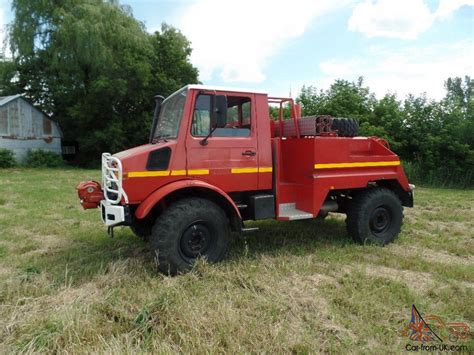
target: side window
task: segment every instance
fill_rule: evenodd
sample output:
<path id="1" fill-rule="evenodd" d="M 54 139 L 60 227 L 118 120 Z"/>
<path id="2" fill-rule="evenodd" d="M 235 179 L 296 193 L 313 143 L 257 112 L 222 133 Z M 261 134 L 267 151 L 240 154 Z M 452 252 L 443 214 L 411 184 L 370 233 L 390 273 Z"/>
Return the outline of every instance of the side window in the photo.
<path id="1" fill-rule="evenodd" d="M 199 95 L 197 98 L 193 114 L 193 119 L 191 132 L 193 136 L 199 137 L 203 137 L 207 136 L 210 130 L 211 124 L 211 95 Z"/>
<path id="2" fill-rule="evenodd" d="M 249 137 L 251 132 L 251 100 L 249 97 L 227 96 L 227 119 L 224 127 L 220 127 L 215 129 L 212 135 L 214 137 Z M 193 114 L 193 120 L 191 130 L 192 135 L 196 137 L 203 137 L 208 135 L 214 124 L 212 116 L 213 95 L 204 94 L 200 94 L 197 98 Z"/>
<path id="3" fill-rule="evenodd" d="M 250 119 L 251 115 L 251 109 L 250 100 L 248 101 L 243 103 L 242 106 L 242 126 L 250 129 L 250 125 L 251 121 Z"/>

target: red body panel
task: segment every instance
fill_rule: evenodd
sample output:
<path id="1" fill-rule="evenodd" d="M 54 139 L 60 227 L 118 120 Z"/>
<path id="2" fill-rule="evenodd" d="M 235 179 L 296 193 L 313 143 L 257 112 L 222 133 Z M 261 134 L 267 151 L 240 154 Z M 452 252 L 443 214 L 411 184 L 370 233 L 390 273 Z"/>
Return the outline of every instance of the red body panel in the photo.
<path id="1" fill-rule="evenodd" d="M 139 219 L 144 218 L 159 201 L 170 193 L 180 190 L 188 188 L 199 188 L 208 189 L 216 192 L 225 197 L 228 201 L 233 207 L 236 215 L 240 217 L 240 213 L 237 207 L 233 201 L 225 192 L 218 188 L 203 181 L 195 180 L 191 179 L 182 180 L 173 182 L 155 191 L 150 195 L 140 204 L 135 213 L 135 216 Z"/>
<path id="2" fill-rule="evenodd" d="M 153 151 L 166 147 L 170 147 L 173 152 L 171 157 L 170 166 L 176 170 L 181 169 L 186 169 L 186 160 L 181 158 L 185 157 L 185 149 L 180 153 L 180 149 L 176 140 L 169 140 L 171 141 L 154 144 L 149 144 L 128 150 L 115 155 L 121 160 L 124 168 L 123 188 L 127 193 L 130 204 L 138 204 L 145 200 L 152 192 L 167 184 L 177 180 L 177 178 L 168 173 L 168 176 L 128 177 L 129 173 L 146 171 L 146 167 L 149 153 Z"/>
<path id="3" fill-rule="evenodd" d="M 250 98 L 252 103 L 251 108 L 252 115 L 251 120 L 251 133 L 249 137 L 212 137 L 208 140 L 208 144 L 204 146 L 200 144 L 202 137 L 194 137 L 190 134 L 191 128 L 191 120 L 188 121 L 186 144 L 188 170 L 209 170 L 208 174 L 203 174 L 195 177 L 218 187 L 226 192 L 251 191 L 271 189 L 272 183 L 271 171 L 259 172 L 259 167 L 272 168 L 272 158 L 271 154 L 269 120 L 257 119 L 261 117 L 268 117 L 268 107 L 266 113 L 262 108 L 266 108 L 266 95 L 225 92 L 228 97 L 236 95 Z M 193 106 L 198 93 L 196 92 L 189 96 Z M 247 151 L 256 152 L 256 156 L 246 156 L 241 154 Z"/>
<path id="4" fill-rule="evenodd" d="M 273 167 L 272 157 L 271 134 L 271 121 L 269 118 L 268 104 L 266 95 L 256 94 L 255 99 L 256 115 L 258 123 L 258 163 L 260 167 Z M 273 188 L 273 178 L 271 173 L 262 173 L 258 175 L 259 180 L 259 184 L 258 186 L 259 190 L 268 190 Z"/>
<path id="5" fill-rule="evenodd" d="M 409 191 L 409 184 L 401 166 L 397 155 L 384 146 L 377 138 L 358 137 L 354 138 L 330 137 L 310 137 L 312 138 L 275 139 L 274 146 L 280 146 L 277 187 L 278 203 L 296 202 L 296 208 L 317 215 L 329 192 L 333 190 L 364 188 L 371 182 L 383 180 L 397 180 L 404 191 Z"/>
<path id="6" fill-rule="evenodd" d="M 225 197 L 240 217 L 239 211 L 229 194 L 235 192 L 273 190 L 276 198 L 276 215 L 279 216 L 279 205 L 283 203 L 295 203 L 296 208 L 316 216 L 330 191 L 366 187 L 371 182 L 381 180 L 396 180 L 404 191 L 409 191 L 408 181 L 399 162 L 398 156 L 388 149 L 381 140 L 374 138 L 344 138 L 332 136 L 301 137 L 298 129 L 295 138 L 272 137 L 274 126 L 269 118 L 268 99 L 267 94 L 212 90 L 204 93 L 243 97 L 251 102 L 251 129 L 249 137 L 209 137 L 207 145 L 201 145 L 202 137 L 194 137 L 191 133 L 191 128 L 195 102 L 202 90 L 190 89 L 187 94 L 181 122 L 178 137 L 154 144 L 148 144 L 116 154 L 123 166 L 123 187 L 131 205 L 139 205 L 135 213 L 136 218 L 144 218 L 154 205 L 167 195 L 178 189 L 194 187 L 212 190 Z M 171 156 L 167 170 L 159 171 L 147 170 L 147 163 L 150 152 L 166 147 L 171 148 Z M 293 116 L 299 117 L 298 109 L 293 106 Z M 293 101 L 289 99 L 274 98 L 269 100 L 280 100 Z M 255 155 L 245 155 L 244 152 L 255 152 Z"/>

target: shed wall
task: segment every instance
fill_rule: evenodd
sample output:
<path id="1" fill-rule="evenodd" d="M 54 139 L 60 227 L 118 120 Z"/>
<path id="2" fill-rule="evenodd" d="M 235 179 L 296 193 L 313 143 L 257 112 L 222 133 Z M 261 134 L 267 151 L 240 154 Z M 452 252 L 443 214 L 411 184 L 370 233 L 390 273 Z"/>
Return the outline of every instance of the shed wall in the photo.
<path id="1" fill-rule="evenodd" d="M 4 148 L 12 150 L 19 161 L 24 160 L 28 150 L 35 150 L 40 149 L 56 153 L 61 155 L 61 140 L 62 134 L 57 124 L 49 119 L 48 117 L 25 100 L 19 98 L 0 107 L 0 148 Z"/>

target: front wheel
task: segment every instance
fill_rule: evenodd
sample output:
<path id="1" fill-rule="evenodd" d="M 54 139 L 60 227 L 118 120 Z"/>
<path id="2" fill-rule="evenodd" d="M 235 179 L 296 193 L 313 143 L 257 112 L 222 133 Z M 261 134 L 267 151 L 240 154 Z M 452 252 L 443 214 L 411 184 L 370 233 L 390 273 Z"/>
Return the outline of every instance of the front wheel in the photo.
<path id="1" fill-rule="evenodd" d="M 143 219 L 145 220 L 134 220 L 132 224 L 129 226 L 133 233 L 138 237 L 144 240 L 144 241 L 148 241 L 150 238 L 151 233 L 153 224 L 147 219 Z"/>
<path id="2" fill-rule="evenodd" d="M 348 232 L 357 242 L 364 243 L 373 243 L 383 246 L 393 241 L 398 235 L 401 229 L 403 218 L 403 208 L 397 195 L 391 190 L 384 188 L 371 188 L 355 196 L 348 210 L 346 222 Z"/>
<path id="3" fill-rule="evenodd" d="M 188 271 L 200 256 L 211 262 L 217 262 L 222 260 L 230 244 L 230 233 L 228 220 L 223 210 L 213 202 L 200 198 L 186 198 L 176 202 L 167 208 L 157 219 L 153 227 L 150 241 L 153 251 L 157 254 L 159 270 L 166 274 L 173 274 Z"/>

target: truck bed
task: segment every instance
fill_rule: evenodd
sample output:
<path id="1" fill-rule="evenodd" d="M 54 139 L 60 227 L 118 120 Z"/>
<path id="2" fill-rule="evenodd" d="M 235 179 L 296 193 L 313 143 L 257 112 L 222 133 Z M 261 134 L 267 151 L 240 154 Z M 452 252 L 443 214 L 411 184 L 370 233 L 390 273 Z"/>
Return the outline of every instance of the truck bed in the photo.
<path id="1" fill-rule="evenodd" d="M 352 138 L 315 136 L 300 138 L 272 138 L 272 146 L 276 168 L 277 215 L 278 219 L 301 219 L 292 217 L 292 215 L 308 218 L 316 217 L 328 195 L 331 191 L 364 188 L 371 182 L 384 180 L 397 181 L 403 190 L 409 191 L 408 182 L 401 166 L 398 156 L 389 149 L 385 141 L 374 137 L 356 137 Z M 291 213 L 287 211 L 296 210 Z"/>

